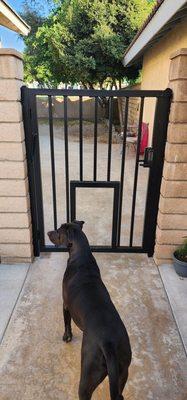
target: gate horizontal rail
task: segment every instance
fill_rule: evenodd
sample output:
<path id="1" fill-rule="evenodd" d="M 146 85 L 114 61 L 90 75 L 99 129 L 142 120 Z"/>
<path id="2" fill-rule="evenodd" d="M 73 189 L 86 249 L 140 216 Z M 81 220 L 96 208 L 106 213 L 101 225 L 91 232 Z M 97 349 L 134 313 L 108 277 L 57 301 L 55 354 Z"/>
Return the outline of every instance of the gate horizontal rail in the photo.
<path id="1" fill-rule="evenodd" d="M 53 97 L 58 96 L 64 99 L 63 106 L 64 116 L 63 120 L 64 132 L 64 157 L 65 179 L 66 213 L 67 223 L 76 217 L 76 202 L 75 187 L 110 187 L 114 188 L 112 236 L 111 245 L 101 245 L 91 246 L 93 251 L 102 252 L 148 253 L 149 257 L 153 255 L 155 239 L 156 224 L 164 155 L 169 113 L 172 93 L 170 89 L 162 90 L 113 90 L 45 89 L 30 89 L 22 87 L 22 100 L 25 130 L 26 134 L 26 145 L 31 202 L 34 250 L 36 257 L 42 251 L 52 252 L 67 251 L 67 249 L 46 244 L 45 237 L 45 227 L 43 203 L 43 190 L 41 174 L 40 149 L 37 109 L 37 96 L 48 96 L 48 118 L 50 149 L 51 180 L 53 213 L 53 226 L 49 227 L 56 230 L 58 225 L 58 213 L 57 200 L 54 134 Z M 131 98 L 140 98 L 139 117 L 137 127 L 137 139 L 130 219 L 129 245 L 121 245 L 121 234 L 123 199 L 124 192 L 126 157 L 126 149 L 129 113 L 129 102 Z M 114 98 L 126 98 L 123 120 L 123 127 L 121 159 L 121 164 L 119 173 L 120 177 L 118 181 L 111 181 L 111 167 L 113 124 Z M 79 103 L 79 180 L 71 179 L 69 165 L 71 161 L 71 155 L 69 149 L 68 100 L 71 96 L 78 97 Z M 83 124 L 83 97 L 94 98 L 93 160 L 93 167 L 92 180 L 84 180 L 85 172 L 84 167 Z M 108 139 L 106 179 L 98 179 L 98 98 L 107 98 L 109 106 L 108 127 Z M 138 175 L 140 166 L 149 167 L 149 174 L 145 206 L 144 223 L 141 246 L 134 245 L 134 234 Z M 145 99 L 152 98 L 156 99 L 153 134 L 152 147 L 146 149 L 144 161 L 140 157 L 140 150 Z"/>
<path id="2" fill-rule="evenodd" d="M 148 97 L 146 98 L 152 97 L 156 97 L 154 98 L 161 97 L 170 97 L 171 95 L 170 89 L 162 90 L 128 90 L 124 89 L 118 90 L 105 90 L 101 89 L 101 90 L 79 89 L 48 89 L 42 88 L 34 89 L 30 88 L 32 89 L 28 89 L 30 94 L 36 96 L 40 95 L 51 96 L 61 96 L 94 97 Z"/>
<path id="3" fill-rule="evenodd" d="M 142 253 L 142 247 L 140 246 L 135 246 L 131 247 L 127 246 L 122 246 L 113 248 L 112 246 L 106 246 L 101 245 L 95 246 L 91 245 L 90 247 L 93 252 L 97 252 L 116 253 Z M 45 246 L 40 248 L 41 252 L 67 252 L 67 248 L 60 246 L 47 245 Z"/>

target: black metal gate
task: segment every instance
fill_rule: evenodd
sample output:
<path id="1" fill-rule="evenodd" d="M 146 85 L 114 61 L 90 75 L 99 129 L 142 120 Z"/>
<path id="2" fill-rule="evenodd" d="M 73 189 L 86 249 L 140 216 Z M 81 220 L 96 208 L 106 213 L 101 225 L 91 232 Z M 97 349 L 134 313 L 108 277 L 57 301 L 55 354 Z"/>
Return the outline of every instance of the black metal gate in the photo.
<path id="1" fill-rule="evenodd" d="M 66 251 L 65 247 L 57 247 L 47 244 L 45 238 L 43 200 L 43 190 L 41 173 L 40 148 L 37 109 L 37 97 L 46 96 L 48 104 L 48 117 L 49 131 L 51 178 L 53 214 L 53 224 L 50 228 L 57 229 L 57 202 L 54 141 L 53 118 L 53 97 L 60 96 L 63 100 L 64 157 L 65 181 L 66 211 L 66 218 L 67 222 L 76 218 L 76 188 L 114 188 L 113 202 L 111 244 L 92 246 L 92 251 L 109 252 L 118 252 L 147 253 L 149 257 L 153 255 L 160 188 L 162 173 L 169 112 L 171 100 L 171 90 L 157 91 L 138 90 L 134 91 L 89 90 L 29 89 L 22 86 L 22 100 L 25 130 L 26 134 L 26 145 L 31 203 L 32 222 L 34 249 L 35 256 L 39 256 L 41 251 Z M 137 140 L 133 181 L 133 188 L 131 202 L 131 209 L 128 245 L 121 245 L 121 229 L 123 197 L 125 181 L 125 171 L 127 136 L 129 102 L 133 98 L 140 98 L 139 117 L 137 128 Z M 113 123 L 113 100 L 120 97 L 125 98 L 124 124 L 121 147 L 119 180 L 111 180 L 112 129 Z M 78 143 L 79 161 L 79 179 L 71 180 L 69 169 L 69 164 L 71 156 L 69 149 L 68 124 L 68 98 L 77 96 L 79 103 L 79 139 Z M 94 98 L 94 121 L 93 144 L 93 171 L 91 180 L 84 180 L 83 111 L 83 102 L 84 96 Z M 106 180 L 98 180 L 98 171 L 97 166 L 98 156 L 97 152 L 98 142 L 98 105 L 101 98 L 107 98 L 109 106 L 108 115 L 108 134 Z M 133 241 L 138 175 L 140 165 L 144 168 L 149 168 L 149 175 L 147 185 L 147 192 L 145 204 L 144 223 L 141 238 L 141 245 L 134 245 Z M 142 124 L 144 109 L 144 103 L 147 98 L 152 98 L 156 100 L 152 145 L 145 150 L 144 158 L 140 157 L 140 147 L 142 131 Z"/>

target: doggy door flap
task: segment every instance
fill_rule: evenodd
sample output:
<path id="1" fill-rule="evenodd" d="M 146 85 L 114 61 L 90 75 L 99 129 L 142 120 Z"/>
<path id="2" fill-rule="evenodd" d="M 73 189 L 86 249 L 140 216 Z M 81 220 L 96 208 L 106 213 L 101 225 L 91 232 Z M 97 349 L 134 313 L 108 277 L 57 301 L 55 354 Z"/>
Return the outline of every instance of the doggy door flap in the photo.
<path id="1" fill-rule="evenodd" d="M 95 247 L 100 248 L 104 245 L 115 247 L 117 243 L 118 210 L 120 183 L 116 181 L 106 182 L 99 181 L 95 182 L 89 181 L 71 181 L 70 184 L 71 212 L 71 220 L 82 218 L 86 221 L 85 229 L 90 239 L 90 244 Z M 92 217 L 88 218 L 90 214 Z M 81 215 L 79 214 L 81 209 Z"/>

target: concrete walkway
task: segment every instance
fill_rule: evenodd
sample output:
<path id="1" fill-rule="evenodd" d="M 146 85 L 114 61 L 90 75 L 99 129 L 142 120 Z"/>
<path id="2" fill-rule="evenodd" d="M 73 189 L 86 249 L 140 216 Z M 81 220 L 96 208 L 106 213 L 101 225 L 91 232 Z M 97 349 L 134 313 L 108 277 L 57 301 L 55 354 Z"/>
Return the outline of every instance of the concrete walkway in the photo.
<path id="1" fill-rule="evenodd" d="M 170 303 L 173 314 L 177 324 L 186 353 L 187 353 L 187 278 L 183 278 L 176 274 L 173 265 L 167 265 L 163 265 L 159 267 L 159 269 L 164 286 Z"/>
<path id="2" fill-rule="evenodd" d="M 4 334 L 15 307 L 26 278 L 28 272 L 29 266 L 28 264 L 6 265 L 0 265 L 0 344 Z"/>
<path id="3" fill-rule="evenodd" d="M 72 343 L 65 345 L 62 341 L 63 326 L 61 292 L 61 282 L 66 263 L 66 254 L 54 253 L 44 255 L 32 264 L 27 275 L 26 267 L 22 266 L 26 280 L 22 275 L 18 292 L 22 289 L 6 330 L 0 349 L 0 400 L 72 400 L 79 399 L 77 395 L 80 367 L 81 332 L 73 325 L 74 338 Z M 187 386 L 186 372 L 187 368 L 187 362 L 183 346 L 177 329 L 159 273 L 153 262 L 144 255 L 95 254 L 105 283 L 120 314 L 126 325 L 130 336 L 133 352 L 133 359 L 128 384 L 125 391 L 126 400 L 186 400 Z M 93 396 L 93 400 L 109 400 L 108 385 L 107 380 L 102 383 Z"/>

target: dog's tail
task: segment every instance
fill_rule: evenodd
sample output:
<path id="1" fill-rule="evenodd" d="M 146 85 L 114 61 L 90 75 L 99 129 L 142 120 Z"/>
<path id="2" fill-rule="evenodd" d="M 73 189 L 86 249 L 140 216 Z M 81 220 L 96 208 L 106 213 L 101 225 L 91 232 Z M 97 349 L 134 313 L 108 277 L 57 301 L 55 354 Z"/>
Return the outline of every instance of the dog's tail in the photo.
<path id="1" fill-rule="evenodd" d="M 107 342 L 103 347 L 103 352 L 106 362 L 109 379 L 110 392 L 111 400 L 122 400 L 124 399 L 122 395 L 120 394 L 119 393 L 119 385 L 118 387 L 119 379 L 119 368 L 117 360 L 116 352 L 113 343 L 112 343 Z"/>

